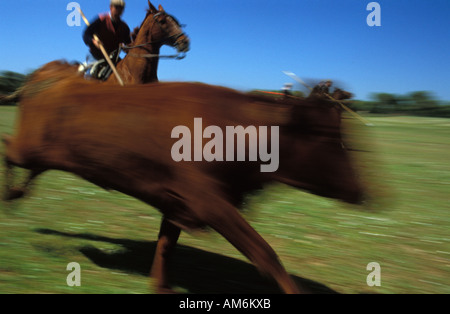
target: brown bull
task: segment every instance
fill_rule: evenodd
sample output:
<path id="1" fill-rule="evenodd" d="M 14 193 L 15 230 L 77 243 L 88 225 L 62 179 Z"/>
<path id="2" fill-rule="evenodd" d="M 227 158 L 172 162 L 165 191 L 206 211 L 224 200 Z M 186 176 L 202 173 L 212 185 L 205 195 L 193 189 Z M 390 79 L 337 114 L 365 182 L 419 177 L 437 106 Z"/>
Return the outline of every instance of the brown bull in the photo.
<path id="1" fill-rule="evenodd" d="M 238 210 L 244 194 L 269 182 L 277 181 L 321 195 L 355 203 L 361 202 L 362 190 L 355 178 L 348 155 L 341 144 L 340 111 L 324 100 L 311 101 L 301 100 L 280 103 L 270 99 L 244 94 L 226 88 L 195 83 L 159 83 L 118 88 L 110 85 L 88 82 L 67 73 L 67 65 L 53 61 L 34 74 L 20 93 L 20 112 L 16 135 L 3 137 L 6 147 L 5 160 L 9 173 L 13 165 L 32 170 L 30 180 L 43 171 L 53 169 L 69 171 L 104 188 L 120 191 L 156 207 L 164 215 L 151 274 L 156 278 L 159 293 L 169 289 L 166 276 L 167 260 L 177 241 L 181 229 L 192 229 L 210 226 L 222 235 L 257 266 L 259 270 L 275 279 L 285 293 L 308 292 L 296 286 L 279 261 L 277 255 L 264 239 L 243 219 Z M 180 125 L 191 131 L 194 139 L 194 118 L 201 118 L 203 127 L 212 126 L 225 131 L 228 126 L 279 126 L 279 137 L 274 137 L 274 129 L 268 128 L 266 148 L 276 149 L 275 140 L 279 145 L 279 167 L 273 172 L 261 172 L 262 161 L 205 161 L 174 161 L 172 151 L 178 139 L 173 136 L 173 129 Z M 6 192 L 9 198 L 19 197 L 10 191 Z M 223 138 L 223 148 L 230 138 Z M 251 146 L 247 140 L 245 147 L 250 151 Z M 208 141 L 204 135 L 202 146 Z M 191 148 L 195 150 L 195 142 Z"/>

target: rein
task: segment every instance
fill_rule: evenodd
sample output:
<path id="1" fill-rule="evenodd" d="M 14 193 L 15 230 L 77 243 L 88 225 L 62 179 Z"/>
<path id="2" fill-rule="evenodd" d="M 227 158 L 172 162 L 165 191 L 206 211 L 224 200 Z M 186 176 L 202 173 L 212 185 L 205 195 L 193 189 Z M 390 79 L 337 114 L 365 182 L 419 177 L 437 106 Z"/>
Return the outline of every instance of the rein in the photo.
<path id="1" fill-rule="evenodd" d="M 168 58 L 166 59 L 172 58 L 180 60 L 186 57 L 186 53 L 180 52 L 176 54 L 172 55 L 151 54 L 140 54 L 129 52 L 126 54 L 133 57 L 150 58 Z M 146 43 L 133 46 L 121 46 L 120 49 L 123 50 L 129 50 L 137 48 L 145 47 L 151 45 L 155 43 L 159 43 L 161 41 L 157 41 L 153 42 L 151 41 Z M 179 38 L 179 37 L 183 35 L 183 33 L 181 33 L 168 37 L 175 37 L 175 40 Z"/>
<path id="2" fill-rule="evenodd" d="M 171 58 L 175 59 L 180 60 L 186 57 L 186 54 L 181 52 L 173 55 L 149 54 L 144 54 L 128 53 L 126 54 L 132 57 L 151 58 L 162 58 L 171 59 Z"/>

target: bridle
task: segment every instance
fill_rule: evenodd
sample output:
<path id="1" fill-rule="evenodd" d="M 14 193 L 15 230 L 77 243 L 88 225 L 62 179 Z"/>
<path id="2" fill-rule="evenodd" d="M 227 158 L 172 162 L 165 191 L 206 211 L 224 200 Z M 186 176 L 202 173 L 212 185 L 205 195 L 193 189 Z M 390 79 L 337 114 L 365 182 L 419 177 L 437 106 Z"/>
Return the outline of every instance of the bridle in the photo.
<path id="1" fill-rule="evenodd" d="M 158 18 L 160 16 L 164 14 L 165 15 L 173 20 L 177 25 L 180 29 L 180 32 L 169 36 L 163 40 L 157 41 L 150 41 L 142 44 L 131 46 L 124 45 L 119 48 L 125 50 L 130 50 L 136 48 L 141 48 L 155 44 L 159 43 L 163 43 L 169 41 L 169 40 L 175 42 L 175 47 L 178 46 L 177 41 L 179 38 L 185 35 L 181 28 L 182 26 L 175 17 L 165 12 L 159 12 L 153 15 L 153 19 L 154 21 L 150 29 L 150 34 L 152 34 L 152 31 L 155 24 L 159 25 L 160 29 L 162 29 L 162 24 Z M 139 54 L 128 52 L 127 56 L 146 58 L 173 58 L 178 60 L 182 59 L 186 56 L 186 52 L 178 52 L 177 54 L 173 55 L 149 54 Z"/>

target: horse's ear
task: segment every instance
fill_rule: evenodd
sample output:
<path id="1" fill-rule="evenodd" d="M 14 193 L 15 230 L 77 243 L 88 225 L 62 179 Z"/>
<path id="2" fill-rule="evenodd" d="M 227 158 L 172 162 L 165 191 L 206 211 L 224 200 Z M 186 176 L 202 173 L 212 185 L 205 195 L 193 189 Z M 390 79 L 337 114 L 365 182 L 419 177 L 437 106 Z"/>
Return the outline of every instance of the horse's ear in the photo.
<path id="1" fill-rule="evenodd" d="M 160 4 L 159 6 L 159 10 L 160 12 L 164 12 L 164 10 L 162 6 Z"/>
<path id="2" fill-rule="evenodd" d="M 148 0 L 148 2 L 151 13 L 156 13 L 157 11 L 157 10 L 150 1 L 151 0 Z"/>

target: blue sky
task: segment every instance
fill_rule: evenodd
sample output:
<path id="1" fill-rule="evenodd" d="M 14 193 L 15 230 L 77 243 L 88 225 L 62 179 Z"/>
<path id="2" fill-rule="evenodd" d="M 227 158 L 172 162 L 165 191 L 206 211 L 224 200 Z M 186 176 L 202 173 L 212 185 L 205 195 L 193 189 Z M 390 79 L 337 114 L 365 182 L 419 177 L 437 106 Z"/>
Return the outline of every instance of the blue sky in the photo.
<path id="1" fill-rule="evenodd" d="M 187 24 L 185 31 L 191 39 L 191 50 L 183 61 L 160 60 L 159 77 L 161 81 L 197 81 L 231 87 L 241 90 L 262 89 L 280 89 L 284 83 L 293 81 L 281 71 L 292 71 L 306 81 L 310 79 L 333 79 L 355 94 L 357 99 L 368 99 L 371 93 L 386 92 L 401 94 L 419 90 L 431 91 L 437 99 L 450 100 L 450 0 L 377 0 L 381 8 L 381 26 L 369 27 L 365 21 L 370 12 L 365 9 L 370 0 L 152 0 L 154 6 L 160 4 L 183 24 Z M 84 61 L 89 51 L 81 39 L 85 25 L 70 27 L 66 21 L 68 0 L 0 0 L 0 38 L 3 46 L 0 52 L 0 70 L 10 70 L 25 73 L 53 60 L 60 59 Z M 147 0 L 128 0 L 123 18 L 132 29 L 142 23 L 147 5 Z M 99 13 L 109 11 L 109 0 L 77 0 L 90 21 Z M 173 49 L 166 47 L 161 51 L 173 54 Z"/>

